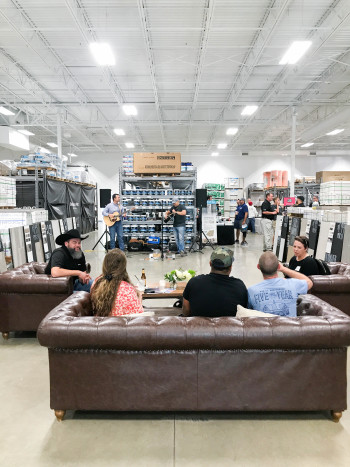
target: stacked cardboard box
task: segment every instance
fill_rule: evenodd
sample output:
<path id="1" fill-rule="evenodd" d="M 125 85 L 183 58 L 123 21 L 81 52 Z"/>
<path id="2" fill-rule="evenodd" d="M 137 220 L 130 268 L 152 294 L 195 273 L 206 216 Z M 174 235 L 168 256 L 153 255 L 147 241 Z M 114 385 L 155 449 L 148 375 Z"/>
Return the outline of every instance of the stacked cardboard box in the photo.
<path id="1" fill-rule="evenodd" d="M 320 184 L 320 205 L 350 205 L 350 181 L 329 181 Z"/>
<path id="2" fill-rule="evenodd" d="M 134 175 L 134 169 L 133 171 L 134 163 L 134 159 L 133 155 L 124 155 L 123 158 L 122 166 L 124 174 L 127 175 Z"/>
<path id="3" fill-rule="evenodd" d="M 6 176 L 0 176 L 0 206 L 16 206 L 16 180 L 13 178 Z"/>

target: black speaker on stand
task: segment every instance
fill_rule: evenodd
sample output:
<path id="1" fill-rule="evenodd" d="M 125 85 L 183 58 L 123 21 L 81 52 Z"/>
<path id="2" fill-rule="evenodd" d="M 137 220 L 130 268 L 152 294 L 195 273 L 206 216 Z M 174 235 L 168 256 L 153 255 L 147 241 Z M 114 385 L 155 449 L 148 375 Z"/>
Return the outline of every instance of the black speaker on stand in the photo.
<path id="1" fill-rule="evenodd" d="M 202 235 L 206 238 L 208 244 L 214 249 L 212 244 L 202 229 L 202 207 L 207 208 L 207 189 L 196 189 L 196 206 L 199 210 L 198 215 L 198 221 L 197 226 L 198 224 L 197 234 L 192 243 L 190 247 L 189 252 L 193 251 L 194 252 L 198 252 L 203 253 L 202 251 L 205 246 L 202 241 Z M 194 250 L 193 248 L 196 243 L 198 245 L 198 249 Z"/>
<path id="2" fill-rule="evenodd" d="M 101 189 L 99 190 L 100 198 L 100 208 L 105 208 L 107 204 L 109 204 L 111 201 L 111 189 Z"/>

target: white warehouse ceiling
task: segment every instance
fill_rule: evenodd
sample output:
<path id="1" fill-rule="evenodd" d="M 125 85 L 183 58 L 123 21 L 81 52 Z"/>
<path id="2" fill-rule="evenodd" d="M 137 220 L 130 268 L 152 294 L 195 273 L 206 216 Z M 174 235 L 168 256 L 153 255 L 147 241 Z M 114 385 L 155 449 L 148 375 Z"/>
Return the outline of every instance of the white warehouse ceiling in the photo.
<path id="1" fill-rule="evenodd" d="M 178 151 L 188 155 L 207 155 L 217 151 L 222 155 L 239 153 L 284 154 L 291 150 L 292 116 L 296 112 L 296 149 L 306 143 L 314 143 L 308 149 L 323 154 L 350 153 L 350 0 L 342 0 L 33 0 L 2 0 L 0 10 L 0 105 L 13 111 L 14 116 L 0 115 L 0 124 L 33 132 L 31 143 L 44 146 L 49 142 L 57 142 L 57 125 L 62 126 L 62 153 L 107 152 L 121 154 L 136 151 Z M 116 58 L 115 66 L 98 66 L 89 50 L 90 42 L 108 42 Z M 311 47 L 296 65 L 278 65 L 292 41 L 312 41 Z M 126 116 L 122 108 L 125 103 L 136 105 L 137 116 Z M 246 105 L 257 105 L 258 109 L 252 116 L 242 116 L 241 112 Z M 226 135 L 227 128 L 238 128 L 236 135 Z M 334 136 L 325 135 L 337 128 L 345 130 Z M 124 129 L 125 136 L 116 136 L 114 128 Z M 134 142 L 135 149 L 126 149 L 125 142 Z M 218 143 L 227 143 L 227 149 L 217 149 Z"/>

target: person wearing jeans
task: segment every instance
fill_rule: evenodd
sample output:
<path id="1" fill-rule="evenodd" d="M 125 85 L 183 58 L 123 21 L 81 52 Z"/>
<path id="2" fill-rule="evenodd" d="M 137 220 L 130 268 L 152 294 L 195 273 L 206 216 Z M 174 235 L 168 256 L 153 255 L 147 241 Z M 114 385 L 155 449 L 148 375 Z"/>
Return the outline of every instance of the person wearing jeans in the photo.
<path id="1" fill-rule="evenodd" d="M 111 220 L 117 219 L 112 226 L 109 227 L 110 239 L 110 249 L 115 249 L 115 239 L 117 234 L 119 247 L 122 251 L 125 248 L 123 238 L 123 229 L 122 218 L 125 217 L 126 213 L 123 206 L 120 203 L 120 194 L 112 194 L 112 202 L 107 205 L 102 212 L 102 215 L 110 217 Z"/>
<path id="2" fill-rule="evenodd" d="M 184 242 L 186 219 L 186 210 L 185 206 L 181 204 L 178 198 L 174 198 L 172 207 L 165 213 L 165 221 L 170 217 L 174 217 L 173 229 L 177 246 L 178 252 L 176 252 L 182 256 L 186 255 Z"/>

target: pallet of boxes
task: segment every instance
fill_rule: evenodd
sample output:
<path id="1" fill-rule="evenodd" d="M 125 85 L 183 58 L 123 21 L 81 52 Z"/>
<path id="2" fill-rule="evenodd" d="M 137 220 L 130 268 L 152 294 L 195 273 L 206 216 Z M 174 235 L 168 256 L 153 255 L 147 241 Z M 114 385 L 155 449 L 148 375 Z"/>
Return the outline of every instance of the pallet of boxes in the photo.
<path id="1" fill-rule="evenodd" d="M 181 173 L 181 153 L 134 153 L 133 161 L 134 171 L 135 175 L 143 175 L 147 176 L 154 175 L 177 175 Z"/>
<path id="2" fill-rule="evenodd" d="M 320 204 L 327 206 L 350 206 L 350 171 L 322 171 L 316 173 L 316 182 L 320 184 Z"/>

